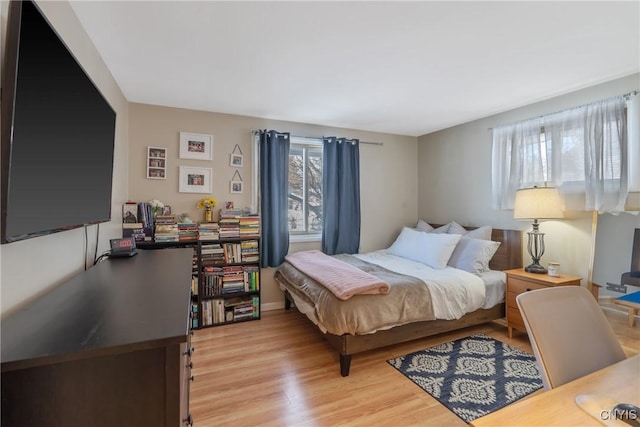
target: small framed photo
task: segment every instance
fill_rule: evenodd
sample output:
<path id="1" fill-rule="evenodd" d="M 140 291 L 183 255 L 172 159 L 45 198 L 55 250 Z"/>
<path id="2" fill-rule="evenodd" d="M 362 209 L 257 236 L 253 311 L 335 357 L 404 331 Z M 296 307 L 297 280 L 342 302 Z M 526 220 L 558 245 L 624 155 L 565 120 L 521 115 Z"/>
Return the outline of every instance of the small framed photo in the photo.
<path id="1" fill-rule="evenodd" d="M 165 205 L 162 210 L 162 215 L 171 215 L 171 206 Z"/>
<path id="2" fill-rule="evenodd" d="M 183 159 L 208 160 L 212 160 L 212 149 L 213 139 L 212 135 L 190 133 L 186 132 L 180 132 L 180 158 Z"/>
<path id="3" fill-rule="evenodd" d="M 179 192 L 190 193 L 211 193 L 212 183 L 211 181 L 212 177 L 212 168 L 205 168 L 180 166 L 179 171 Z"/>
<path id="4" fill-rule="evenodd" d="M 147 173 L 147 179 L 166 179 L 166 148 L 157 147 L 153 147 L 149 146 L 147 149 L 147 163 L 146 167 Z"/>
<path id="5" fill-rule="evenodd" d="M 243 156 L 242 154 L 238 154 L 232 153 L 230 156 L 230 166 L 235 167 L 242 167 L 243 165 Z"/>
<path id="6" fill-rule="evenodd" d="M 230 193 L 234 194 L 238 194 L 243 193 L 243 182 L 241 181 L 230 181 Z"/>

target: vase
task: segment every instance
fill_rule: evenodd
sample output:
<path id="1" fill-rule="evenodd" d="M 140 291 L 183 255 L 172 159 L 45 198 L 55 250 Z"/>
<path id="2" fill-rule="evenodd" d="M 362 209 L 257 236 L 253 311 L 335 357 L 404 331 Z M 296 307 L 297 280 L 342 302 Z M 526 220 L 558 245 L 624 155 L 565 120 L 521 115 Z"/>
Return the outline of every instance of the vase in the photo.
<path id="1" fill-rule="evenodd" d="M 205 217 L 204 221 L 207 222 L 212 222 L 213 220 L 213 212 L 211 208 L 206 208 L 205 211 Z"/>

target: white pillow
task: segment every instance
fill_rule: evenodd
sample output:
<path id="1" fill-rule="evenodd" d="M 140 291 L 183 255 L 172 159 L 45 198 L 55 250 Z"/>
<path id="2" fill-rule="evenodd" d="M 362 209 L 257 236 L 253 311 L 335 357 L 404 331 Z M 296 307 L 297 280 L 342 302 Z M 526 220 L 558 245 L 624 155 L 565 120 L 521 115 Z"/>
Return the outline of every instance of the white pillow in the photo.
<path id="1" fill-rule="evenodd" d="M 483 226 L 469 231 L 454 221 L 452 221 L 446 233 L 453 234 L 459 234 L 468 237 L 486 240 L 491 240 L 492 228 L 491 226 Z"/>
<path id="2" fill-rule="evenodd" d="M 432 233 L 439 234 L 443 233 L 447 233 L 451 224 L 452 223 L 448 223 L 437 228 L 433 229 L 433 226 L 430 232 Z"/>
<path id="3" fill-rule="evenodd" d="M 473 230 L 468 231 L 465 235 L 465 237 L 468 237 L 478 239 L 487 240 L 491 241 L 492 231 L 492 227 L 487 225 L 488 226 L 485 226 L 479 227 Z"/>
<path id="4" fill-rule="evenodd" d="M 449 266 L 477 274 L 489 271 L 489 263 L 501 243 L 488 240 L 478 239 L 463 236 L 456 246 L 448 262 Z"/>
<path id="5" fill-rule="evenodd" d="M 465 228 L 454 221 L 453 221 L 449 223 L 449 227 L 447 231 L 447 233 L 452 234 L 457 234 L 464 235 L 468 232 Z"/>
<path id="6" fill-rule="evenodd" d="M 433 268 L 440 269 L 445 268 L 461 236 L 454 234 L 436 234 L 423 232 L 404 227 L 400 234 L 387 252 L 391 254 L 422 263 Z"/>
<path id="7" fill-rule="evenodd" d="M 433 230 L 434 229 L 431 225 L 426 222 L 422 220 L 419 220 L 415 228 L 416 228 L 416 230 L 424 232 L 429 232 Z"/>

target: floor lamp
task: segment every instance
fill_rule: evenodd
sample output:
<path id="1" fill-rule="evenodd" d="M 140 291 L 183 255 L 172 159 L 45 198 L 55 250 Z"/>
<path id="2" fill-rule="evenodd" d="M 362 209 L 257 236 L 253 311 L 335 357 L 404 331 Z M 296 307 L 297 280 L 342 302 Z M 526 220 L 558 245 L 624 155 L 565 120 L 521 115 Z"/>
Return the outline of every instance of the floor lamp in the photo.
<path id="1" fill-rule="evenodd" d="M 563 204 L 556 188 L 548 187 L 535 187 L 531 188 L 517 190 L 515 199 L 514 214 L 514 219 L 523 220 L 529 220 L 533 219 L 533 227 L 532 231 L 528 232 L 528 241 L 527 246 L 528 252 L 532 259 L 532 264 L 525 268 L 525 271 L 532 273 L 546 274 L 548 270 L 539 263 L 545 249 L 544 238 L 544 233 L 539 231 L 538 219 L 558 219 L 563 218 Z"/>

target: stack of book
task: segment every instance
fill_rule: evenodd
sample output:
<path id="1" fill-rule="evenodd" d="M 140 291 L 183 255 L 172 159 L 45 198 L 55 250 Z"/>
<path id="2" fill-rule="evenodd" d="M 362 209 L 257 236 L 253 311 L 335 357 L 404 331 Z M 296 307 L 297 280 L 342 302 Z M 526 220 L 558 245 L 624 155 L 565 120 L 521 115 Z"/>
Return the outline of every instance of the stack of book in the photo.
<path id="1" fill-rule="evenodd" d="M 225 304 L 227 308 L 232 310 L 233 316 L 233 320 L 236 321 L 255 317 L 254 312 L 254 304 L 252 300 L 242 299 L 235 299 L 227 300 L 226 304 Z"/>
<path id="2" fill-rule="evenodd" d="M 122 224 L 122 237 L 133 237 L 137 241 L 144 241 L 147 235 L 145 231 L 144 217 L 140 214 L 138 202 L 128 202 L 123 205 L 122 211 L 123 215 Z"/>
<path id="3" fill-rule="evenodd" d="M 241 209 L 223 209 L 220 211 L 219 228 L 219 233 L 220 239 L 236 238 L 240 237 L 240 227 Z"/>
<path id="4" fill-rule="evenodd" d="M 250 215 L 246 216 L 239 217 L 239 227 L 240 237 L 253 237 L 257 238 L 260 237 L 260 217 L 257 215 Z"/>
<path id="5" fill-rule="evenodd" d="M 258 240 L 245 240 L 247 241 L 242 241 L 240 245 L 241 249 L 241 262 L 258 262 L 260 257 L 259 253 Z"/>
<path id="6" fill-rule="evenodd" d="M 228 294 L 240 292 L 244 292 L 245 290 L 244 270 L 243 270 L 242 266 L 222 266 L 223 274 L 221 294 Z"/>
<path id="7" fill-rule="evenodd" d="M 203 241 L 210 240 L 218 240 L 220 236 L 219 235 L 219 227 L 218 223 L 200 223 L 198 229 L 198 239 Z"/>
<path id="8" fill-rule="evenodd" d="M 178 229 L 177 220 L 175 215 L 156 215 L 154 220 L 155 226 L 154 240 L 157 242 L 179 242 L 179 234 Z"/>
<path id="9" fill-rule="evenodd" d="M 196 241 L 198 238 L 198 225 L 194 223 L 177 223 L 178 231 L 179 241 Z"/>
<path id="10" fill-rule="evenodd" d="M 201 250 L 201 262 L 208 264 L 216 264 L 220 265 L 225 263 L 225 255 L 223 247 L 219 244 L 208 244 L 206 245 L 202 245 Z"/>

